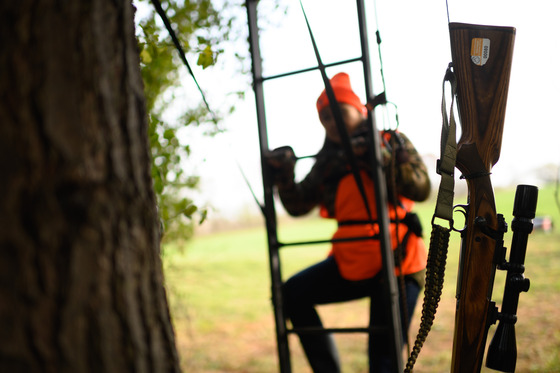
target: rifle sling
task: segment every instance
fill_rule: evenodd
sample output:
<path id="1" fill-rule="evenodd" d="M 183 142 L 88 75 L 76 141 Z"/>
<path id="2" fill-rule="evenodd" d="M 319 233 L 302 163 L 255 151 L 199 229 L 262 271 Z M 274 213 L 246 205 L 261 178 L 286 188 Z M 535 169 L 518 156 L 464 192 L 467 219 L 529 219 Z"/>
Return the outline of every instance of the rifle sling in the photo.
<path id="1" fill-rule="evenodd" d="M 457 87 L 456 78 L 449 65 L 447 69 L 443 83 L 442 106 L 442 114 L 443 120 L 441 138 L 441 153 L 440 158 L 437 163 L 437 172 L 441 177 L 435 209 L 434 218 L 440 218 L 449 221 L 451 228 L 453 223 L 454 174 L 456 160 L 457 149 L 456 136 L 456 124 L 454 112 L 454 106 Z M 450 114 L 448 119 L 445 95 L 445 90 L 446 82 L 449 82 L 451 87 L 451 97 Z"/>
<path id="2" fill-rule="evenodd" d="M 457 84 L 455 75 L 451 70 L 451 63 L 446 72 L 443 83 L 442 112 L 443 119 L 441 141 L 441 156 L 437 164 L 437 171 L 441 178 L 434 215 L 432 221 L 432 230 L 427 261 L 423 304 L 421 322 L 417 336 L 405 369 L 405 373 L 411 373 L 416 361 L 433 323 L 442 291 L 450 235 L 453 225 L 454 173 L 457 149 L 456 138 L 456 124 L 454 112 L 454 107 Z M 451 90 L 451 96 L 450 117 L 447 116 L 447 107 L 445 97 L 445 90 L 446 82 L 450 82 Z M 449 228 L 442 227 L 434 222 L 436 218 L 449 221 Z"/>
<path id="3" fill-rule="evenodd" d="M 422 313 L 420 326 L 411 352 L 410 353 L 404 372 L 407 373 L 412 373 L 416 361 L 424 343 L 433 324 L 435 316 L 442 292 L 444 280 L 445 266 L 447 258 L 450 229 L 442 227 L 436 224 L 432 228 L 426 271 L 424 293 L 424 300 L 422 306 Z"/>

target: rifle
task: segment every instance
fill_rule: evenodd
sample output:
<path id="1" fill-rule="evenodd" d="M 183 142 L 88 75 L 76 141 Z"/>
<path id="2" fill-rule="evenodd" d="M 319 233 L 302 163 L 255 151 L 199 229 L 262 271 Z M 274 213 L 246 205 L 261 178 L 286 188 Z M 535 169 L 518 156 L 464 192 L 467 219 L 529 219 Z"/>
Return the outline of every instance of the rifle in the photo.
<path id="1" fill-rule="evenodd" d="M 453 228 L 453 207 L 454 167 L 459 169 L 468 186 L 468 205 L 459 206 L 466 218 L 465 227 L 460 231 L 462 236 L 457 284 L 457 297 L 451 372 L 471 373 L 480 371 L 489 327 L 499 319 L 501 320 L 495 337 L 491 344 L 487 365 L 492 368 L 504 371 L 514 371 L 516 356 L 514 330 L 519 292 L 528 290 L 529 282 L 522 276 L 527 236 L 531 232 L 537 197 L 536 186 L 518 186 L 514 216 L 514 238 L 509 263 L 505 261 L 504 234 L 508 229 L 502 214 L 497 214 L 490 176 L 492 168 L 499 159 L 512 61 L 515 29 L 511 27 L 486 26 L 457 23 L 449 23 L 453 72 L 449 67 L 443 83 L 450 82 L 452 89 L 451 117 L 448 122 L 444 93 L 442 103 L 443 122 L 442 137 L 442 156 L 438 163 L 438 172 L 442 177 L 432 227 L 420 328 L 404 372 L 412 372 L 414 364 L 433 322 L 438 302 L 441 295 L 450 232 Z M 496 268 L 508 270 L 501 314 L 491 300 Z M 453 108 L 456 95 L 462 131 L 459 141 L 455 144 L 455 124 Z M 448 221 L 451 227 L 445 228 L 435 223 L 436 217 Z"/>
<path id="2" fill-rule="evenodd" d="M 456 166 L 462 173 L 468 185 L 468 205 L 463 207 L 467 224 L 461 233 L 462 238 L 457 286 L 457 298 L 451 372 L 480 372 L 489 326 L 496 322 L 497 314 L 495 304 L 491 300 L 495 271 L 504 256 L 503 235 L 508 229 L 501 213 L 497 215 L 490 176 L 491 170 L 499 159 L 512 60 L 515 30 L 511 27 L 484 26 L 456 23 L 449 23 L 453 69 L 457 80 L 457 97 L 462 133 L 457 145 Z"/>

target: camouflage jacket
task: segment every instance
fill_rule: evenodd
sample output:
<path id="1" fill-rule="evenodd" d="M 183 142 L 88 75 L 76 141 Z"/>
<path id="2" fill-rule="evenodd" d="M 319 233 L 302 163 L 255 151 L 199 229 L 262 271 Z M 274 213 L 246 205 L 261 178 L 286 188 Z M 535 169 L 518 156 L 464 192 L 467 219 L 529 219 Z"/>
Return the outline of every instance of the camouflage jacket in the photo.
<path id="1" fill-rule="evenodd" d="M 298 183 L 294 181 L 294 161 L 276 170 L 275 181 L 282 204 L 290 215 L 301 216 L 311 211 L 314 207 L 321 205 L 326 208 L 330 216 L 334 216 L 334 210 L 336 194 L 339 182 L 343 177 L 352 172 L 342 146 L 326 139 L 322 148 L 316 156 L 316 161 L 311 170 L 302 181 Z M 387 181 L 387 189 L 390 202 L 393 198 L 396 189 L 397 195 L 405 197 L 415 201 L 422 201 L 428 198 L 430 191 L 430 181 L 425 164 L 412 144 L 404 134 L 392 131 L 382 131 L 380 134 L 383 142 L 382 151 L 383 165 Z M 368 171 L 372 171 L 370 148 L 367 144 L 366 137 L 363 132 L 351 139 L 359 168 Z"/>

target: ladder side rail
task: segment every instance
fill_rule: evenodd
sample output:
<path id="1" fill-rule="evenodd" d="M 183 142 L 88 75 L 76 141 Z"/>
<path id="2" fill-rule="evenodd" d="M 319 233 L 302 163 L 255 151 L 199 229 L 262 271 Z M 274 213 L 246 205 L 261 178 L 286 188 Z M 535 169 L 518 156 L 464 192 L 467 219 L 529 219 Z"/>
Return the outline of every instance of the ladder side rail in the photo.
<path id="1" fill-rule="evenodd" d="M 379 224 L 380 242 L 383 266 L 383 274 L 386 285 L 384 292 L 386 311 L 390 324 L 389 326 L 393 333 L 389 333 L 391 340 L 394 365 L 395 372 L 402 372 L 404 368 L 402 356 L 403 342 L 398 288 L 394 270 L 395 264 L 389 231 L 389 222 L 388 207 L 386 203 L 376 203 L 378 224 Z M 388 201 L 385 179 L 383 171 L 379 137 L 373 113 L 367 117 L 367 121 L 372 143 L 372 177 L 375 187 L 375 201 Z M 365 0 L 357 0 L 358 21 L 363 62 L 363 67 L 366 95 L 367 100 L 373 97 L 371 66 L 364 1 Z"/>
<path id="2" fill-rule="evenodd" d="M 264 154 L 269 150 L 265 110 L 262 71 L 262 58 L 260 53 L 257 11 L 258 0 L 247 0 L 246 4 L 248 17 L 250 50 L 252 63 L 253 85 L 256 102 L 257 119 L 261 157 L 261 165 L 264 195 L 264 207 L 263 212 L 265 220 L 269 253 L 269 262 L 271 278 L 271 294 L 274 313 L 280 373 L 291 373 L 291 367 L 286 320 L 283 309 L 282 280 L 277 231 L 277 222 L 273 194 L 273 181 L 270 169 L 265 162 Z"/>

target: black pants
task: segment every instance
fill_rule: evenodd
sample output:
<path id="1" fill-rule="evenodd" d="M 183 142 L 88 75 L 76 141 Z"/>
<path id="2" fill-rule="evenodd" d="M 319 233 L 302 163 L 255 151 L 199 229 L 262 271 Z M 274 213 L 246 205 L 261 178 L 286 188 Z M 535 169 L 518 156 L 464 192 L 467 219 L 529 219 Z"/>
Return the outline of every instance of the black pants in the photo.
<path id="1" fill-rule="evenodd" d="M 386 311 L 383 302 L 383 287 L 379 276 L 359 281 L 350 281 L 342 278 L 333 256 L 322 261 L 296 274 L 285 283 L 283 288 L 286 314 L 294 328 L 305 327 L 323 327 L 320 318 L 315 308 L 318 305 L 348 301 L 367 297 L 371 297 L 370 314 L 370 325 L 387 325 Z M 320 373 L 341 372 L 340 364 L 334 340 L 330 334 L 326 333 L 300 335 L 300 341 L 310 364 L 314 372 Z M 387 338 L 382 335 L 369 335 L 368 352 L 370 364 L 370 372 L 380 373 L 391 372 L 391 350 Z M 420 290 L 419 284 L 412 279 L 406 279 L 407 321 L 411 318 Z M 403 326 L 403 337 L 408 333 Z M 401 306 L 401 318 L 404 310 Z"/>

